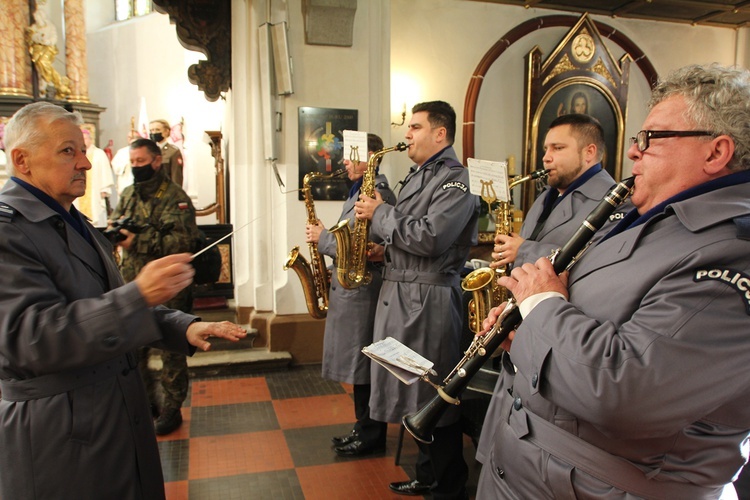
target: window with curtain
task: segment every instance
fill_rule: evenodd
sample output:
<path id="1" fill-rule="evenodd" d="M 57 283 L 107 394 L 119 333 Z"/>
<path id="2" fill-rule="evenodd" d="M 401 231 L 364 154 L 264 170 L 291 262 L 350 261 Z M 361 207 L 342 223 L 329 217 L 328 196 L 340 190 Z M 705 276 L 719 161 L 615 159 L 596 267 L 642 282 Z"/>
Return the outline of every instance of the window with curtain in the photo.
<path id="1" fill-rule="evenodd" d="M 145 15 L 153 11 L 153 5 L 151 0 L 115 0 L 115 12 L 116 20 L 119 21 L 126 20 L 135 17 Z"/>

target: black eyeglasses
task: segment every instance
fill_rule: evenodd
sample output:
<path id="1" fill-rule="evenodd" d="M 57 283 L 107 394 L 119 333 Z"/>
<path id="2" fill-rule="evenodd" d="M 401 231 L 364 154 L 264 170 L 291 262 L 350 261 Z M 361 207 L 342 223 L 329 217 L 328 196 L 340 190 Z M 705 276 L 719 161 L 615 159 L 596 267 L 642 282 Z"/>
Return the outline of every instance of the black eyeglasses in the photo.
<path id="1" fill-rule="evenodd" d="M 644 130 L 640 130 L 635 137 L 631 137 L 630 140 L 631 144 L 636 144 L 639 152 L 643 152 L 647 150 L 650 144 L 651 139 L 678 137 L 714 136 L 714 133 L 706 131 L 666 131 Z"/>

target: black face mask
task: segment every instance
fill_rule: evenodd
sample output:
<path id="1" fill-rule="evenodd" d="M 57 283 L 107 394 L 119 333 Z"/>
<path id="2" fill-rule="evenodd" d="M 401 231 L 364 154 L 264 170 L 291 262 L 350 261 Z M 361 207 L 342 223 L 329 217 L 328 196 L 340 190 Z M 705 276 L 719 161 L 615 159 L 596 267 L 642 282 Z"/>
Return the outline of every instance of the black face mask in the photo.
<path id="1" fill-rule="evenodd" d="M 138 183 L 147 181 L 153 177 L 156 171 L 154 169 L 151 164 L 140 166 L 132 166 L 131 168 L 135 184 Z"/>
<path id="2" fill-rule="evenodd" d="M 151 133 L 149 136 L 151 140 L 158 143 L 162 141 L 164 137 L 163 136 L 161 133 Z"/>

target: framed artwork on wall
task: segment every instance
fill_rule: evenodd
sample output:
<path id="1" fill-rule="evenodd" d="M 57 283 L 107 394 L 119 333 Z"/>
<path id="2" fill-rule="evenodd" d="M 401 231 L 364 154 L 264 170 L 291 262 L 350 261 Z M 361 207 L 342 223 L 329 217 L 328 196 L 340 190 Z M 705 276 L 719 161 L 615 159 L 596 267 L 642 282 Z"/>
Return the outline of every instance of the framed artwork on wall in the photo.
<path id="1" fill-rule="evenodd" d="M 299 187 L 302 188 L 304 176 L 309 173 L 316 172 L 323 174 L 331 174 L 336 171 L 344 168 L 343 135 L 343 130 L 358 130 L 358 110 L 306 107 L 300 107 L 298 116 L 299 128 Z M 314 200 L 336 200 L 343 201 L 347 199 L 350 183 L 346 177 L 321 180 L 311 183 L 311 191 Z M 300 190 L 299 199 L 304 201 L 304 195 Z"/>

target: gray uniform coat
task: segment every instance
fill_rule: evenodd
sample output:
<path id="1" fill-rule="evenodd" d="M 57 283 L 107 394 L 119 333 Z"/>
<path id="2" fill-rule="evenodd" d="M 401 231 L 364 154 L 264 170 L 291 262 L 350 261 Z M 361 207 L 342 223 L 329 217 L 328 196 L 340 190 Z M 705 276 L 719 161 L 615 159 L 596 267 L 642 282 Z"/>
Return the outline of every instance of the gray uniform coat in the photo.
<path id="1" fill-rule="evenodd" d="M 11 179 L 0 192 L 0 336 L 0 496 L 4 499 L 159 499 L 165 497 L 160 460 L 147 399 L 131 351 L 145 344 L 191 353 L 184 331 L 196 317 L 163 308 L 148 309 L 134 282 L 124 286 L 112 257 L 112 246 L 91 224 L 85 224 L 94 239 L 93 247 L 59 215 Z"/>
<path id="2" fill-rule="evenodd" d="M 579 227 L 582 221 L 610 190 L 615 185 L 615 181 L 606 170 L 602 169 L 594 175 L 585 183 L 566 195 L 551 212 L 542 229 L 533 242 L 528 239 L 533 232 L 543 208 L 545 198 L 551 187 L 547 186 L 543 192 L 539 194 L 525 218 L 520 234 L 526 240 L 520 245 L 514 266 L 520 266 L 526 262 L 535 262 L 539 257 L 547 256 L 570 239 Z"/>
<path id="3" fill-rule="evenodd" d="M 386 247 L 383 285 L 379 296 L 374 335 L 375 341 L 391 336 L 435 363 L 440 381 L 451 371 L 462 355 L 459 345 L 465 311 L 462 306 L 459 274 L 465 264 L 470 248 L 477 240 L 478 197 L 470 193 L 468 171 L 458 162 L 453 147 L 448 147 L 434 160 L 418 168 L 414 167 L 406 178 L 396 206 L 381 205 L 374 211 L 371 232 L 384 240 Z M 379 365 L 372 363 L 371 419 L 398 423 L 404 415 L 415 411 L 435 395 L 435 389 L 421 381 L 408 387 Z M 458 417 L 457 411 L 448 411 L 440 425 L 452 424 Z"/>
<path id="4" fill-rule="evenodd" d="M 740 449 L 750 433 L 750 315 L 750 207 L 747 183 L 726 187 L 671 204 L 664 214 L 603 241 L 588 251 L 570 273 L 570 302 L 555 297 L 542 301 L 524 320 L 515 337 L 511 351 L 517 374 L 510 363 L 504 363 L 500 414 L 493 421 L 486 420 L 480 443 L 487 455 L 476 498 L 716 498 L 744 462 Z M 744 237 L 734 219 L 745 216 Z M 554 454 L 543 450 L 553 444 L 561 446 Z M 580 453 L 588 457 L 589 463 L 575 463 Z M 644 480 L 657 491 L 644 493 Z"/>
<path id="5" fill-rule="evenodd" d="M 382 284 L 382 277 L 380 267 L 368 262 L 367 268 L 373 278 L 369 284 L 352 289 L 346 289 L 339 284 L 335 270 L 332 274 L 331 284 L 329 292 L 329 307 L 326 318 L 322 367 L 322 376 L 329 379 L 350 384 L 370 384 L 370 365 L 369 358 L 360 352 L 362 348 L 373 343 L 373 328 L 378 295 Z M 319 252 L 334 258 L 337 254 L 336 237 L 325 229 L 320 234 L 318 245 Z M 376 175 L 376 189 L 387 204 L 394 205 L 397 199 L 390 188 L 385 175 Z M 354 204 L 358 199 L 360 191 L 345 200 L 339 221 L 349 219 L 349 225 L 351 230 L 355 224 Z M 380 242 L 370 232 L 370 240 Z"/>
<path id="6" fill-rule="evenodd" d="M 536 239 L 524 241 L 520 247 L 514 266 L 520 266 L 527 262 L 533 263 L 540 258 L 548 256 L 555 250 L 561 247 L 575 234 L 583 221 L 613 187 L 616 183 L 606 170 L 602 169 L 562 199 L 557 206 L 553 209 Z M 521 237 L 528 238 L 532 233 L 543 208 L 544 200 L 551 186 L 547 186 L 545 190 L 537 197 L 524 221 L 520 234 Z M 503 382 L 499 379 L 492 396 L 492 401 L 485 416 L 485 422 L 495 421 L 500 407 L 498 399 L 502 396 L 499 388 Z M 619 220 L 618 218 L 634 207 L 628 203 L 624 203 L 611 218 L 610 222 L 600 230 L 596 237 L 600 237 Z M 480 462 L 485 462 L 485 449 L 479 447 L 477 457 Z"/>

